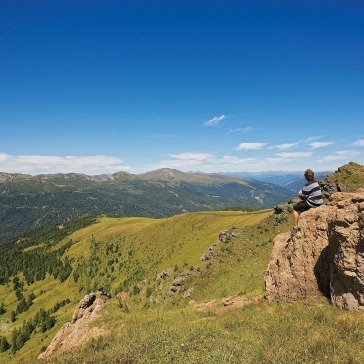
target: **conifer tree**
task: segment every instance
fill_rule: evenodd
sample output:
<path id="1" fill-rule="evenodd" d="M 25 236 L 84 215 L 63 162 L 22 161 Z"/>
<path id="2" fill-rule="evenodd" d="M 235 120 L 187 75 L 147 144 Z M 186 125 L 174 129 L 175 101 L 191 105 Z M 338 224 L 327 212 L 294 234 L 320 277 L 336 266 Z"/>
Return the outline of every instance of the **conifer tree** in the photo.
<path id="1" fill-rule="evenodd" d="M 4 352 L 8 350 L 10 348 L 10 344 L 8 342 L 5 337 L 0 337 L 0 352 Z"/>
<path id="2" fill-rule="evenodd" d="M 10 316 L 10 321 L 13 322 L 16 320 L 16 315 L 14 311 L 11 311 Z"/>

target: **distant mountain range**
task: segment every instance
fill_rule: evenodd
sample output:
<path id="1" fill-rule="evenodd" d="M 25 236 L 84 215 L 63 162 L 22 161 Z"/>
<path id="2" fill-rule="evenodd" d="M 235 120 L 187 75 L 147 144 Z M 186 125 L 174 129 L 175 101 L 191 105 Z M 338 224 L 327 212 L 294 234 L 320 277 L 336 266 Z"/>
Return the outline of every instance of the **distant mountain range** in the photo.
<path id="1" fill-rule="evenodd" d="M 119 217 L 125 216 L 166 217 L 185 212 L 213 210 L 220 210 L 232 207 L 254 208 L 261 209 L 270 208 L 277 204 L 289 200 L 293 194 L 285 188 L 271 183 L 254 180 L 245 180 L 240 178 L 218 174 L 192 173 L 187 173 L 172 169 L 160 169 L 155 171 L 137 175 L 121 171 L 111 175 L 90 176 L 83 174 L 72 173 L 68 174 L 46 174 L 34 176 L 23 174 L 0 173 L 0 242 L 7 239 L 16 237 L 28 230 L 48 224 L 58 224 L 75 219 L 102 214 Z"/>
<path id="2" fill-rule="evenodd" d="M 175 170 L 164 169 L 141 175 L 123 173 L 94 177 L 77 174 L 35 176 L 0 174 L 0 232 L 12 228 L 40 227 L 23 234 L 16 244 L 11 240 L 0 247 L 0 335 L 0 363 L 36 363 L 40 351 L 44 351 L 57 332 L 62 333 L 62 340 L 55 340 L 53 348 L 70 348 L 70 342 L 85 343 L 94 331 L 82 321 L 96 306 L 91 306 L 81 312 L 76 302 L 92 292 L 108 306 L 99 312 L 104 335 L 80 349 L 73 347 L 70 355 L 50 359 L 49 363 L 60 362 L 141 362 L 147 356 L 161 362 L 171 362 L 171 354 L 180 349 L 185 363 L 202 362 L 195 358 L 217 347 L 220 352 L 212 351 L 216 362 L 225 362 L 227 350 L 234 337 L 234 347 L 243 347 L 248 341 L 254 344 L 258 332 L 264 335 L 255 346 L 257 355 L 247 358 L 250 363 L 266 362 L 262 353 L 265 349 L 280 351 L 282 341 L 287 342 L 293 354 L 302 340 L 302 327 L 311 327 L 309 335 L 318 336 L 329 330 L 327 345 L 334 339 L 338 342 L 342 339 L 342 332 L 335 336 L 343 321 L 343 313 L 333 309 L 327 300 L 313 300 L 287 306 L 264 303 L 265 286 L 263 277 L 271 257 L 276 236 L 292 228 L 291 212 L 284 207 L 275 213 L 265 210 L 249 212 L 225 211 L 181 214 L 161 220 L 138 217 L 116 219 L 103 216 L 59 223 L 63 219 L 94 214 L 109 209 L 113 214 L 131 212 L 138 206 L 140 213 L 179 212 L 189 204 L 197 209 L 204 206 L 197 204 L 226 201 L 231 204 L 246 203 L 245 196 L 271 195 L 277 186 L 262 182 L 239 180 L 227 176 L 183 173 Z M 349 162 L 320 182 L 326 199 L 336 191 L 355 191 L 364 185 L 364 166 Z M 354 312 L 350 319 L 350 330 L 356 332 L 354 345 L 359 348 L 362 342 L 362 317 Z M 354 342 L 349 339 L 347 346 L 331 355 L 331 362 L 343 363 Z M 330 354 L 324 345 L 322 350 L 313 341 L 313 352 L 323 358 Z M 293 331 L 299 337 L 291 339 L 292 333 L 286 333 L 287 323 L 292 324 L 293 317 L 296 325 Z M 272 345 L 271 332 L 286 334 Z M 246 352 L 236 354 L 230 362 L 239 362 Z M 241 330 L 254 324 L 248 335 Z M 307 358 L 305 346 L 301 350 L 303 361 Z M 320 318 L 330 318 L 326 325 Z M 39 227 L 49 221 L 55 224 Z M 296 247 L 283 248 L 289 252 Z M 98 328 L 95 321 L 91 328 Z M 177 208 L 173 204 L 183 204 Z M 235 342 L 241 338 L 239 346 Z"/>
<path id="3" fill-rule="evenodd" d="M 269 183 L 275 184 L 285 188 L 295 193 L 301 189 L 301 188 L 306 182 L 303 176 L 304 171 L 265 171 L 261 172 L 228 172 L 220 173 L 230 177 L 237 178 L 248 180 L 256 180 Z M 321 180 L 330 175 L 334 173 L 333 171 L 319 171 L 315 173 L 315 179 Z"/>

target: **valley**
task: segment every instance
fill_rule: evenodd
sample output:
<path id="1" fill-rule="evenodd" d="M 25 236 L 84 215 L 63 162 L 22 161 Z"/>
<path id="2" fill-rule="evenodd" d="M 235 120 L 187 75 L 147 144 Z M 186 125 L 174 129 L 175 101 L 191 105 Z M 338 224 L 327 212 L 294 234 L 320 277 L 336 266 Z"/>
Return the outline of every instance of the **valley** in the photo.
<path id="1" fill-rule="evenodd" d="M 264 277 L 271 255 L 275 237 L 292 229 L 291 204 L 288 200 L 272 209 L 186 212 L 167 217 L 114 217 L 103 214 L 34 228 L 1 245 L 0 268 L 0 363 L 45 363 L 37 357 L 45 351 L 64 324 L 71 321 L 81 299 L 93 292 L 104 302 L 96 319 L 88 324 L 103 335 L 93 337 L 86 335 L 70 352 L 63 352 L 56 345 L 54 354 L 46 360 L 50 363 L 171 363 L 190 363 L 210 361 L 217 363 L 242 363 L 270 362 L 304 363 L 308 362 L 343 363 L 348 357 L 351 363 L 360 363 L 364 358 L 364 351 L 360 349 L 361 338 L 364 334 L 360 312 L 337 310 L 325 297 L 281 304 L 265 301 Z M 364 167 L 351 162 L 321 182 L 326 198 L 337 190 L 354 191 L 364 184 Z M 351 349 L 352 345 L 358 348 L 354 353 Z"/>

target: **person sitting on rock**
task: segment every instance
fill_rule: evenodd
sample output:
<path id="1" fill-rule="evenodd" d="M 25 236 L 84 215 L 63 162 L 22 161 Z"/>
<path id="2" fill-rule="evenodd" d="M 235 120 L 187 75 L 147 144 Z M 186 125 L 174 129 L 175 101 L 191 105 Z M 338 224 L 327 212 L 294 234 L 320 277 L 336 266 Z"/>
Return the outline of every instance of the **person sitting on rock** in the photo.
<path id="1" fill-rule="evenodd" d="M 314 173 L 311 169 L 307 169 L 304 173 L 304 176 L 307 182 L 299 192 L 298 194 L 300 201 L 293 206 L 293 221 L 294 225 L 293 229 L 291 233 L 291 237 L 294 237 L 300 229 L 298 225 L 300 213 L 309 209 L 320 206 L 323 202 L 322 192 L 320 186 L 318 182 L 314 180 Z"/>

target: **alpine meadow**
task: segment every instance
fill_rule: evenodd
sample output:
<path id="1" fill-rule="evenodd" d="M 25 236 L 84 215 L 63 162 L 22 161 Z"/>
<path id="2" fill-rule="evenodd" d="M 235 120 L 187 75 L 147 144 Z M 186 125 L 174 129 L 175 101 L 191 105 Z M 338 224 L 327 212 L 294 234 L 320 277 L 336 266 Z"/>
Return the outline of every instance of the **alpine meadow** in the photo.
<path id="1" fill-rule="evenodd" d="M 364 1 L 344 0 L 269 1 L 265 0 L 71 0 L 0 0 L 0 364 L 364 364 Z"/>
<path id="2" fill-rule="evenodd" d="M 288 200 L 272 209 L 249 211 L 207 211 L 183 213 L 164 218 L 98 216 L 54 225 L 48 225 L 29 232 L 13 243 L 2 246 L 1 265 L 1 362 L 8 363 L 104 363 L 192 363 L 203 362 L 226 363 L 360 363 L 364 359 L 362 315 L 358 310 L 339 310 L 324 296 L 282 303 L 265 299 L 264 277 L 271 255 L 275 237 L 291 229 L 291 204 Z M 364 167 L 351 162 L 320 182 L 327 197 L 337 189 L 352 191 L 363 185 Z M 94 306 L 95 316 L 82 307 L 82 298 L 93 296 L 98 305 Z M 37 359 L 42 352 L 42 359 Z"/>

